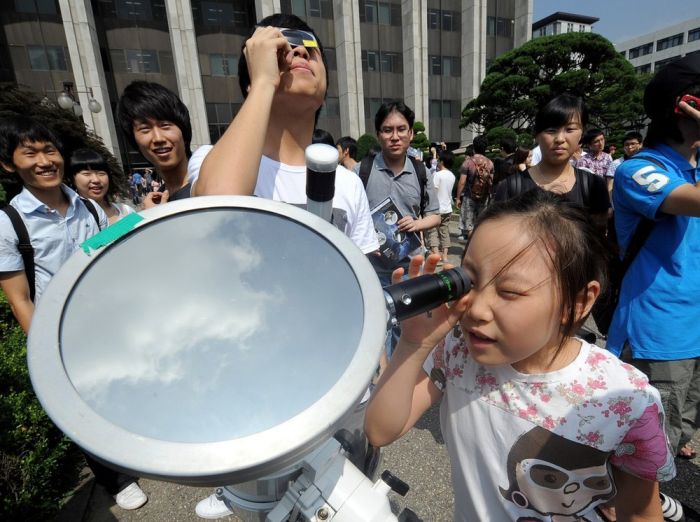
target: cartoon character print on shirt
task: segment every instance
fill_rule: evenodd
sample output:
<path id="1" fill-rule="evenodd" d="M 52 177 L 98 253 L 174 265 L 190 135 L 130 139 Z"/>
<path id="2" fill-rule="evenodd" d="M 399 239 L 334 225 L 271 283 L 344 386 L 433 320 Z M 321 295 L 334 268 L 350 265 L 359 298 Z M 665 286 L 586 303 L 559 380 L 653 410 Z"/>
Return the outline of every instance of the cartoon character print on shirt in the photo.
<path id="1" fill-rule="evenodd" d="M 531 515 L 535 512 L 557 522 L 597 520 L 597 516 L 592 511 L 594 507 L 605 502 L 614 496 L 616 491 L 608 459 L 611 454 L 567 439 L 540 427 L 536 426 L 519 437 L 509 452 L 507 460 L 507 474 L 509 482 L 507 489 L 498 487 L 504 499 L 523 512 L 520 520 L 538 520 Z M 589 512 L 592 518 L 585 518 Z"/>

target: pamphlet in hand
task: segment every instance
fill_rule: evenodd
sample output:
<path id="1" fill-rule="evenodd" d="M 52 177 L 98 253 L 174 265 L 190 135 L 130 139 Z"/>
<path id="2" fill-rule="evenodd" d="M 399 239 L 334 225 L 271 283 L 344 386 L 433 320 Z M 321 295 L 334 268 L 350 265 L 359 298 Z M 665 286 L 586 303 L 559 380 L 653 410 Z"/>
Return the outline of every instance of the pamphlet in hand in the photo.
<path id="1" fill-rule="evenodd" d="M 391 268 L 396 267 L 399 262 L 406 258 L 421 246 L 421 242 L 419 236 L 414 232 L 405 232 L 399 230 L 397 223 L 403 216 L 398 209 L 390 197 L 371 210 L 371 212 L 374 223 L 375 230 L 379 244 L 380 258 L 385 265 Z"/>

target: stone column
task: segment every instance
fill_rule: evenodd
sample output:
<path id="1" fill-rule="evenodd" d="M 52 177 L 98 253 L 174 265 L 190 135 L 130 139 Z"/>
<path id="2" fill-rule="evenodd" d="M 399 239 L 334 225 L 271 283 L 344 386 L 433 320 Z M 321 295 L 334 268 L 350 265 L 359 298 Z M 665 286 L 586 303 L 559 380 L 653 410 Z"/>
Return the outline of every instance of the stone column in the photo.
<path id="1" fill-rule="evenodd" d="M 463 0 L 461 17 L 462 21 L 461 90 L 461 106 L 463 107 L 479 94 L 479 89 L 485 73 L 486 65 L 486 22 L 487 0 Z M 462 128 L 461 133 L 461 141 L 470 142 L 475 134 L 471 128 Z"/>
<path id="2" fill-rule="evenodd" d="M 532 36 L 533 0 L 529 0 L 525 1 L 515 1 L 514 26 L 514 47 L 517 47 L 530 40 Z"/>
<path id="3" fill-rule="evenodd" d="M 106 80 L 90 0 L 59 0 L 59 4 L 69 52 L 75 83 L 74 87 L 76 91 L 92 91 L 94 98 L 100 103 L 102 110 L 97 113 L 92 113 L 89 109 L 89 93 L 81 92 L 77 94 L 83 113 L 82 118 L 85 123 L 98 136 L 121 164 L 121 155 L 118 143 L 114 119 L 110 103 Z"/>
<path id="4" fill-rule="evenodd" d="M 190 0 L 165 0 L 171 45 L 180 98 L 187 107 L 189 111 L 192 128 L 192 141 L 191 145 L 192 151 L 204 144 L 210 144 L 210 140 L 204 96 L 194 28 L 191 4 Z"/>
<path id="5" fill-rule="evenodd" d="M 334 13 L 334 25 L 338 74 L 339 101 L 341 125 L 341 135 L 357 137 L 366 132 L 364 114 L 364 93 L 361 54 L 361 39 L 359 13 L 354 3 L 341 0 L 335 0 L 333 5 Z"/>
<path id="6" fill-rule="evenodd" d="M 429 127 L 427 119 L 429 114 L 428 54 L 427 0 L 402 0 L 401 7 L 402 15 L 404 102 L 415 111 L 416 120 L 424 122 L 427 128 Z"/>
<path id="7" fill-rule="evenodd" d="M 273 14 L 281 12 L 280 0 L 255 0 L 256 21 Z"/>

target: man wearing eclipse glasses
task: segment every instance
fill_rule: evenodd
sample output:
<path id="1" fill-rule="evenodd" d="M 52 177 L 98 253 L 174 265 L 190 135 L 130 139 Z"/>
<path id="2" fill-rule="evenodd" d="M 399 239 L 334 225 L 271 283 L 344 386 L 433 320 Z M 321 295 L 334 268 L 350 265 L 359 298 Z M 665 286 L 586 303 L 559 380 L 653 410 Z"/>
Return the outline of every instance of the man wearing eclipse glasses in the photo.
<path id="1" fill-rule="evenodd" d="M 193 186 L 193 195 L 223 195 L 230 194 L 253 195 L 301 206 L 306 205 L 306 181 L 305 148 L 312 143 L 312 135 L 327 91 L 328 75 L 322 45 L 312 29 L 296 16 L 276 14 L 261 20 L 243 47 L 238 72 L 239 82 L 245 101 L 225 133 L 205 157 Z M 358 176 L 339 164 L 336 170 L 333 204 L 333 224 L 341 230 L 366 254 L 376 251 L 379 247 L 364 188 Z M 232 514 L 226 503 L 212 495 L 197 504 L 196 512 L 201 518 L 214 519 Z"/>

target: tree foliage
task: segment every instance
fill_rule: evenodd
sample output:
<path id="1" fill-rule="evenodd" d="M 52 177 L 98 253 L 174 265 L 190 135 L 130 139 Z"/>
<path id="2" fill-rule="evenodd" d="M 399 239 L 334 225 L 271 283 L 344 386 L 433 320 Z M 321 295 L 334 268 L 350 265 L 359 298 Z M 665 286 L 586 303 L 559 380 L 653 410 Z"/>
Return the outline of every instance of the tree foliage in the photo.
<path id="1" fill-rule="evenodd" d="M 425 155 L 429 153 L 430 145 L 430 141 L 425 132 L 426 128 L 423 122 L 419 121 L 415 121 L 413 128 L 414 135 L 410 145 L 415 148 L 422 151 Z"/>
<path id="2" fill-rule="evenodd" d="M 367 155 L 372 147 L 379 144 L 377 138 L 373 134 L 366 133 L 359 137 L 357 141 L 357 160 L 360 161 Z"/>
<path id="3" fill-rule="evenodd" d="M 642 128 L 644 119 L 644 112 L 642 103 L 643 89 L 649 77 L 637 75 L 630 63 L 617 52 L 609 41 L 600 35 L 589 33 L 565 33 L 565 34 L 536 38 L 502 55 L 493 62 L 481 86 L 479 96 L 468 103 L 462 113 L 461 127 L 475 125 L 488 129 L 499 126 L 506 126 L 518 130 L 532 129 L 537 111 L 547 101 L 558 94 L 567 93 L 583 97 L 590 112 L 590 123 L 607 131 L 622 128 Z"/>
<path id="4" fill-rule="evenodd" d="M 20 88 L 12 84 L 1 84 L 0 89 L 0 118 L 11 115 L 18 114 L 30 116 L 50 128 L 62 143 L 64 160 L 68 160 L 73 151 L 82 148 L 90 148 L 101 154 L 107 161 L 112 179 L 117 185 L 117 192 L 124 196 L 128 194 L 128 189 L 125 176 L 117 160 L 105 146 L 100 137 L 89 131 L 82 119 L 76 116 L 70 111 L 62 109 L 56 104 L 47 99 L 43 99 L 35 93 Z M 22 189 L 17 181 L 16 176 L 6 174 L 0 171 L 0 181 L 6 192 L 8 201 Z"/>

